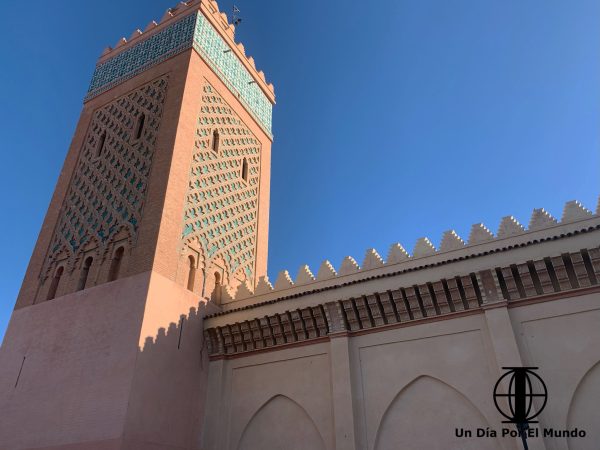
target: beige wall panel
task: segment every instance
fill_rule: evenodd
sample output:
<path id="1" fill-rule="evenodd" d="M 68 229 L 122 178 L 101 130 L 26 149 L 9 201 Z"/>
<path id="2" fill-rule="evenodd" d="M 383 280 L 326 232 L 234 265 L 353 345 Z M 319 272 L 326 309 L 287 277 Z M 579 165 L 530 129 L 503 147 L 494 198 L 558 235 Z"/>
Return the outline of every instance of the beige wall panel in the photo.
<path id="1" fill-rule="evenodd" d="M 361 384 L 358 388 L 360 419 L 356 425 L 363 427 L 361 448 L 370 449 L 402 448 L 402 443 L 412 442 L 413 448 L 435 448 L 440 443 L 445 442 L 446 448 L 460 448 L 465 445 L 487 445 L 491 448 L 500 448 L 499 441 L 478 439 L 454 441 L 454 427 L 476 428 L 497 425 L 499 418 L 494 406 L 491 394 L 498 375 L 495 363 L 489 359 L 489 345 L 482 316 L 474 316 L 446 322 L 428 324 L 358 337 L 354 339 L 357 369 L 360 374 Z M 426 429 L 435 429 L 435 433 L 420 433 Z M 412 421 L 405 421 L 406 417 L 412 417 Z"/>
<path id="2" fill-rule="evenodd" d="M 229 438 L 229 444 L 221 447 L 233 450 L 242 449 L 246 450 L 264 448 L 293 450 L 334 449 L 330 369 L 330 358 L 326 352 L 328 345 L 317 345 L 310 348 L 304 347 L 275 352 L 268 355 L 270 360 L 266 360 L 260 355 L 242 360 L 234 360 L 230 362 L 230 407 L 228 415 L 228 430 L 223 430 Z"/>
<path id="3" fill-rule="evenodd" d="M 540 368 L 538 373 L 546 383 L 548 391 L 548 404 L 540 416 L 541 426 L 561 429 L 575 427 L 586 429 L 588 436 L 584 439 L 575 439 L 568 445 L 566 438 L 544 439 L 547 450 L 597 449 L 600 441 L 600 431 L 597 420 L 597 401 L 600 396 L 600 379 L 597 366 L 600 361 L 600 294 L 589 294 L 572 298 L 515 308 L 511 312 L 524 364 Z M 591 403 L 590 396 L 597 400 Z"/>

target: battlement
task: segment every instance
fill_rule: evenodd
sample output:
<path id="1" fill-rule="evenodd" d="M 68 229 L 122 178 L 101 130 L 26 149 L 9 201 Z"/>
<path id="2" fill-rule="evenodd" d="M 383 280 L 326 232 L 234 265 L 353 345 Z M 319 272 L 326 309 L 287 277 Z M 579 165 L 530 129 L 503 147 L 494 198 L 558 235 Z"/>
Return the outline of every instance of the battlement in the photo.
<path id="1" fill-rule="evenodd" d="M 323 261 L 315 276 L 308 265 L 302 265 L 293 280 L 288 270 L 280 271 L 274 285 L 267 276 L 260 277 L 255 289 L 246 283 L 239 286 L 236 292 L 227 292 L 228 296 L 224 301 L 223 312 L 232 311 L 251 304 L 260 304 L 284 297 L 288 298 L 310 292 L 317 292 L 321 289 L 363 279 L 367 280 L 390 271 L 395 272 L 402 269 L 412 270 L 437 264 L 450 260 L 461 260 L 474 255 L 490 253 L 499 249 L 514 248 L 533 242 L 539 242 L 557 237 L 580 232 L 580 228 L 587 228 L 600 225 L 600 198 L 595 214 L 577 201 L 570 201 L 565 204 L 560 222 L 543 208 L 533 210 L 527 229 L 512 216 L 507 216 L 502 219 L 495 235 L 482 222 L 472 225 L 468 241 L 463 240 L 454 230 L 444 231 L 438 249 L 427 236 L 418 239 L 411 254 L 399 243 L 391 244 L 385 261 L 373 247 L 367 250 L 361 266 L 352 256 L 346 256 L 337 270 L 328 260 Z"/>
<path id="2" fill-rule="evenodd" d="M 152 20 L 144 30 L 136 29 L 128 38 L 122 37 L 113 48 L 108 46 L 100 56 L 85 100 L 89 100 L 152 66 L 191 48 L 196 51 L 240 100 L 268 134 L 271 135 L 272 106 L 275 102 L 274 85 L 267 82 L 264 72 L 257 69 L 253 57 L 246 55 L 243 44 L 235 42 L 235 25 L 229 22 L 226 14 L 219 11 L 217 2 L 213 0 L 190 0 L 169 8 L 158 22 Z"/>

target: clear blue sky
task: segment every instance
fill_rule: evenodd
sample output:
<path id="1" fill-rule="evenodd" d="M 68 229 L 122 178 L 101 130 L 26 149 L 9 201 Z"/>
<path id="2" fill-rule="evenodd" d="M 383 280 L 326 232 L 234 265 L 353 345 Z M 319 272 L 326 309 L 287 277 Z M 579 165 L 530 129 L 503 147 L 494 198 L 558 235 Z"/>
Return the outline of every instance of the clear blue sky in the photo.
<path id="1" fill-rule="evenodd" d="M 237 0 L 244 20 L 236 35 L 276 87 L 273 148 L 269 274 L 273 282 L 279 270 L 288 268 L 294 278 L 300 264 L 308 263 L 315 272 L 325 257 L 338 266 L 345 255 L 353 255 L 360 264 L 367 248 L 374 247 L 385 257 L 390 244 L 399 241 L 410 251 L 418 237 L 429 236 L 437 246 L 443 231 L 452 228 L 466 239 L 471 224 L 482 221 L 495 232 L 502 216 L 513 215 L 526 225 L 533 207 L 544 207 L 558 217 L 566 200 L 577 199 L 594 210 L 600 190 L 600 2 L 593 0 L 502 0 L 409 0 L 299 2 L 276 0 Z M 3 59 L 0 74 L 0 140 L 2 147 L 0 190 L 4 212 L 0 228 L 0 242 L 4 256 L 0 260 L 0 337 L 3 334 L 73 132 L 97 57 L 103 48 L 160 16 L 173 3 L 162 0 L 107 0 L 100 2 L 31 0 L 4 7 L 0 37 L 0 53 Z M 231 9 L 232 1 L 221 1 L 221 9 Z"/>

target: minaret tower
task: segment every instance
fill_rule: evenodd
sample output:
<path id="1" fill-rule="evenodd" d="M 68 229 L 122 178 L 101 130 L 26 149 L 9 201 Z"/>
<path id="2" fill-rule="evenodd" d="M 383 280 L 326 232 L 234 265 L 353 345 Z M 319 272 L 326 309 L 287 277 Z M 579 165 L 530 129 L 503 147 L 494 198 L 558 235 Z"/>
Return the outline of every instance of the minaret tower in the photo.
<path id="1" fill-rule="evenodd" d="M 230 296 L 243 282 L 253 288 L 259 276 L 266 275 L 268 234 L 272 107 L 275 101 L 274 89 L 234 37 L 234 27 L 213 1 L 194 0 L 168 10 L 160 22 L 151 22 L 144 31 L 138 30 L 101 54 L 84 102 L 82 113 L 32 256 L 0 353 L 0 449 L 199 449 L 206 370 L 201 318 L 206 312 L 216 311 L 223 296 Z"/>

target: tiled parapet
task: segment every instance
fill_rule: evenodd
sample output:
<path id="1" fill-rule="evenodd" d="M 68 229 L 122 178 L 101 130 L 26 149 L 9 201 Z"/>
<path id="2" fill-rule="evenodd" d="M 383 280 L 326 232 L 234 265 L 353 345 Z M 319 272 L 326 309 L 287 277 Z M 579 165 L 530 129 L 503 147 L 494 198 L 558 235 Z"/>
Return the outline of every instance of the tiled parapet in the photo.
<path id="1" fill-rule="evenodd" d="M 247 303 L 268 301 L 274 298 L 315 290 L 360 279 L 364 279 L 402 269 L 437 264 L 443 261 L 462 259 L 474 254 L 482 254 L 505 248 L 517 247 L 529 242 L 553 239 L 562 235 L 593 227 L 600 227 L 600 210 L 595 214 L 576 201 L 566 202 L 560 222 L 542 208 L 534 210 L 527 229 L 512 216 L 503 217 L 495 236 L 484 224 L 479 223 L 472 226 L 467 243 L 453 230 L 446 231 L 441 238 L 439 249 L 426 237 L 418 239 L 411 256 L 402 245 L 396 243 L 391 246 L 385 262 L 375 249 L 368 249 L 361 267 L 351 255 L 344 258 L 337 271 L 329 261 L 324 261 L 318 271 L 315 279 L 306 276 L 305 272 L 312 273 L 307 265 L 299 273 L 299 279 L 263 286 L 251 296 L 245 289 L 243 295 L 232 294 L 224 306 L 224 310 L 234 309 L 240 306 L 237 302 Z"/>
<path id="2" fill-rule="evenodd" d="M 315 342 L 340 334 L 352 335 L 381 330 L 392 327 L 409 326 L 433 320 L 443 320 L 469 314 L 476 314 L 487 308 L 516 305 L 533 301 L 545 301 L 557 296 L 571 296 L 597 289 L 600 279 L 600 248 L 594 247 L 550 257 L 512 264 L 409 285 L 399 284 L 389 289 L 379 289 L 350 297 L 328 298 L 321 294 L 322 302 L 310 305 L 277 299 L 265 304 L 250 305 L 228 313 L 219 313 L 208 317 L 205 323 L 211 358 L 232 357 L 254 351 L 290 345 Z M 341 286 L 331 286 L 341 292 Z"/>
<path id="3" fill-rule="evenodd" d="M 122 38 L 114 48 L 107 48 L 102 55 L 95 69 L 86 98 L 88 100 L 108 90 L 114 86 L 167 59 L 192 47 L 204 60 L 244 105 L 268 135 L 272 135 L 272 105 L 274 101 L 274 90 L 272 84 L 267 84 L 263 71 L 257 71 L 252 57 L 246 57 L 243 45 L 234 42 L 234 24 L 229 24 L 225 15 L 220 12 L 215 1 L 195 1 L 180 4 L 166 12 L 160 23 L 151 22 L 143 33 L 139 28 L 132 35 L 129 40 Z"/>

